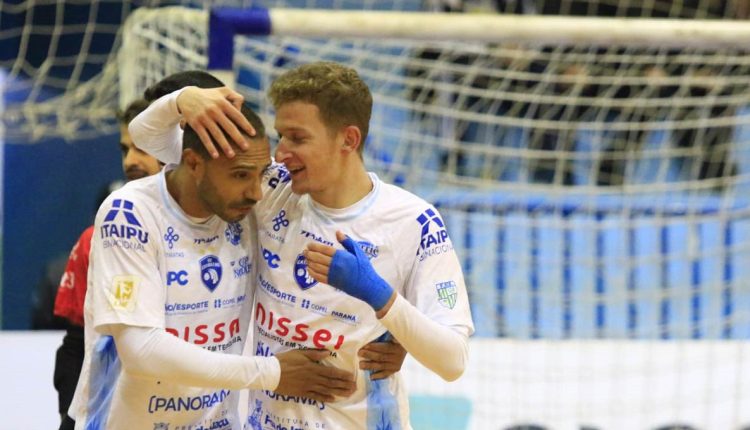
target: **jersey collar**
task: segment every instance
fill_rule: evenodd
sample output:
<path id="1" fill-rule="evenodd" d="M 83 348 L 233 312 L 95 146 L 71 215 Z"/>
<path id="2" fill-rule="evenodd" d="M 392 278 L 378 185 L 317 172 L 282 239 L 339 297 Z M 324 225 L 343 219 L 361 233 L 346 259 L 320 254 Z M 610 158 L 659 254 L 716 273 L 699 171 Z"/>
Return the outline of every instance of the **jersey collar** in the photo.
<path id="1" fill-rule="evenodd" d="M 308 208 L 319 218 L 323 221 L 329 224 L 348 221 L 357 218 L 367 211 L 373 204 L 376 200 L 380 190 L 381 182 L 375 173 L 368 172 L 374 187 L 367 195 L 357 202 L 345 208 L 330 208 L 316 202 L 307 195 Z"/>

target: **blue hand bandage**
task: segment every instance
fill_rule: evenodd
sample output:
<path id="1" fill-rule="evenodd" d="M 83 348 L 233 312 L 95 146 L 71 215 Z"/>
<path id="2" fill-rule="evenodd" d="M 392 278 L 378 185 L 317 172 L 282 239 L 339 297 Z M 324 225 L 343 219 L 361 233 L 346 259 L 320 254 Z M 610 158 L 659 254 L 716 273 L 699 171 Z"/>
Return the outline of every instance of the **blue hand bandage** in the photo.
<path id="1" fill-rule="evenodd" d="M 334 255 L 329 269 L 328 278 L 329 284 L 345 292 L 350 295 L 366 302 L 377 311 L 385 307 L 393 292 L 393 288 L 377 274 L 367 256 L 361 249 L 357 243 L 347 236 L 341 243 L 347 251 L 337 250 Z"/>

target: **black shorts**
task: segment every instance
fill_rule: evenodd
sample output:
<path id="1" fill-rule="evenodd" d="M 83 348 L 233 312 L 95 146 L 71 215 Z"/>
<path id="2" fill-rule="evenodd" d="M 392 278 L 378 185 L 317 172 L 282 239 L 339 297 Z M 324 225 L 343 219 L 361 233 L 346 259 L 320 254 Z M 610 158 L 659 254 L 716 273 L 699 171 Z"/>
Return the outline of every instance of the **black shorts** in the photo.
<path id="1" fill-rule="evenodd" d="M 54 386 L 58 393 L 58 411 L 64 419 L 60 429 L 68 429 L 73 422 L 67 415 L 67 412 L 72 400 L 83 364 L 85 347 L 84 342 L 83 328 L 79 327 L 69 327 L 64 337 L 62 345 L 57 349 L 53 380 Z"/>

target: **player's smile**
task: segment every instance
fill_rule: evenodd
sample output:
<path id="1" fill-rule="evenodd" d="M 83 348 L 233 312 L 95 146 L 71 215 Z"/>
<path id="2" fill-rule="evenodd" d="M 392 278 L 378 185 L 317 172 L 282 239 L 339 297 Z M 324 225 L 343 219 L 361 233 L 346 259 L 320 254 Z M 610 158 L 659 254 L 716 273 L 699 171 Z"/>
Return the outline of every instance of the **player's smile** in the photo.
<path id="1" fill-rule="evenodd" d="M 298 167 L 292 168 L 288 166 L 287 167 L 287 168 L 293 180 L 294 180 L 296 175 L 297 177 L 306 169 L 303 167 Z"/>

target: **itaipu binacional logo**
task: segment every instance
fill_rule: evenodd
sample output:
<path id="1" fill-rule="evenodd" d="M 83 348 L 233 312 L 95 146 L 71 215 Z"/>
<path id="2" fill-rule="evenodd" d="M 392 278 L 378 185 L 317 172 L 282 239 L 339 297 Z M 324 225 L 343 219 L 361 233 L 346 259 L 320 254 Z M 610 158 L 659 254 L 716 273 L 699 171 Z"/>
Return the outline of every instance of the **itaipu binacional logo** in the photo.
<path id="1" fill-rule="evenodd" d="M 208 255 L 199 260 L 201 272 L 201 279 L 204 285 L 212 292 L 217 288 L 221 280 L 222 274 L 222 266 L 220 260 L 215 255 Z"/>
<path id="2" fill-rule="evenodd" d="M 437 291 L 439 303 L 443 306 L 449 309 L 453 309 L 455 305 L 457 297 L 457 290 L 456 285 L 454 281 L 448 281 L 446 282 L 440 282 L 435 285 Z"/>
<path id="3" fill-rule="evenodd" d="M 416 221 L 420 224 L 421 232 L 420 244 L 416 254 L 419 256 L 419 261 L 422 261 L 431 256 L 442 254 L 452 251 L 453 247 L 448 236 L 444 223 L 435 210 L 429 208 L 417 217 Z"/>
<path id="4" fill-rule="evenodd" d="M 112 206 L 103 219 L 100 231 L 103 242 L 104 248 L 117 247 L 130 250 L 144 251 L 144 245 L 148 243 L 149 234 L 143 227 L 136 216 L 133 202 L 122 199 L 115 199 L 111 202 Z"/>

